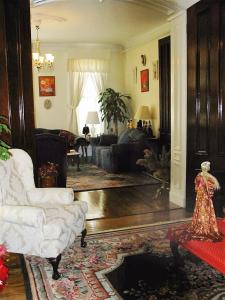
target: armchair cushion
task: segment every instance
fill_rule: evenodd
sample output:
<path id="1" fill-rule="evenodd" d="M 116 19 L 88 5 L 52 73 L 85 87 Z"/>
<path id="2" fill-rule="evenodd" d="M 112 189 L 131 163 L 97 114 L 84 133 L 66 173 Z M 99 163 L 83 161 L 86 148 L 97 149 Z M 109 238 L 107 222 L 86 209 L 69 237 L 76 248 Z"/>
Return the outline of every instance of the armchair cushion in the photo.
<path id="1" fill-rule="evenodd" d="M 25 206 L 7 205 L 3 205 L 1 208 L 1 217 L 2 221 L 24 225 L 36 227 L 38 227 L 42 226 L 45 222 L 45 214 L 43 209 L 39 207 Z"/>
<path id="2" fill-rule="evenodd" d="M 55 205 L 59 204 L 63 205 L 72 204 L 74 200 L 74 193 L 72 188 L 59 188 L 61 189 L 55 188 L 35 188 L 31 190 L 27 192 L 27 193 L 30 203 L 34 204 L 38 204 L 47 203 Z"/>
<path id="3" fill-rule="evenodd" d="M 22 173 L 18 173 L 16 168 L 17 166 L 16 162 L 11 159 L 8 159 L 10 160 L 4 161 L 0 160 L 0 186 L 5 188 L 1 188 L 0 197 L 0 205 L 6 204 L 9 205 L 26 205 L 29 203 L 28 200 L 26 190 L 24 186 L 23 181 L 25 178 Z"/>

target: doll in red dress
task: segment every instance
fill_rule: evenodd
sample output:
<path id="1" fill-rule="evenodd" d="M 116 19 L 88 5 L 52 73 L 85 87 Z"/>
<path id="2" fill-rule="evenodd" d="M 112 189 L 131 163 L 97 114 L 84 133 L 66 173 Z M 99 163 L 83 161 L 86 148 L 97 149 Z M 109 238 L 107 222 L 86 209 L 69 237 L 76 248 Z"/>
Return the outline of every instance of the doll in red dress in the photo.
<path id="1" fill-rule="evenodd" d="M 223 235 L 219 232 L 218 228 L 212 199 L 214 194 L 214 191 L 220 188 L 219 184 L 216 178 L 208 172 L 210 169 L 210 162 L 206 161 L 201 164 L 201 172 L 196 176 L 195 180 L 196 202 L 191 224 L 174 229 L 170 230 L 170 236 L 175 240 L 181 243 L 190 240 L 212 241 L 214 242 L 223 240 Z"/>

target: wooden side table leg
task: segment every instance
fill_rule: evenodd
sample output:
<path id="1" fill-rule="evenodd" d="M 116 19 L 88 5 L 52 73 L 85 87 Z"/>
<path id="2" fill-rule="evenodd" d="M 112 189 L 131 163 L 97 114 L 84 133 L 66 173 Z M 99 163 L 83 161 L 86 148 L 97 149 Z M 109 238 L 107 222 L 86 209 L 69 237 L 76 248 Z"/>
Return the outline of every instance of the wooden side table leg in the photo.
<path id="1" fill-rule="evenodd" d="M 81 145 L 82 153 L 82 157 L 84 157 L 84 147 L 85 146 Z"/>
<path id="2" fill-rule="evenodd" d="M 77 171 L 80 171 L 80 156 L 78 154 L 77 159 Z"/>

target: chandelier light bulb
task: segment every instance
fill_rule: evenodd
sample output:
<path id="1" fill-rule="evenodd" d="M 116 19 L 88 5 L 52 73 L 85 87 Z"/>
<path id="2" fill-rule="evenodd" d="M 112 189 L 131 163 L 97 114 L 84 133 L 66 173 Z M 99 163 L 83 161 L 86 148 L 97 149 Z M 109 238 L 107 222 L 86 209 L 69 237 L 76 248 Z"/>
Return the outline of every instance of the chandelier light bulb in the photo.
<path id="1" fill-rule="evenodd" d="M 39 59 L 39 53 L 32 53 L 33 60 L 35 61 Z"/>
<path id="2" fill-rule="evenodd" d="M 46 55 L 45 53 L 46 61 L 52 63 L 53 63 L 54 59 L 54 56 L 52 54 L 48 53 Z"/>
<path id="3" fill-rule="evenodd" d="M 37 68 L 38 72 L 41 69 L 51 69 L 53 68 L 54 56 L 50 53 L 45 54 L 44 57 L 42 54 L 41 56 L 40 46 L 40 42 L 38 34 L 38 32 L 40 28 L 39 26 L 35 26 L 37 32 L 36 39 L 34 42 L 34 50 L 35 50 L 32 54 L 33 62 L 33 66 Z"/>
<path id="4" fill-rule="evenodd" d="M 42 65 L 44 62 L 44 56 L 39 56 L 39 60 Z"/>

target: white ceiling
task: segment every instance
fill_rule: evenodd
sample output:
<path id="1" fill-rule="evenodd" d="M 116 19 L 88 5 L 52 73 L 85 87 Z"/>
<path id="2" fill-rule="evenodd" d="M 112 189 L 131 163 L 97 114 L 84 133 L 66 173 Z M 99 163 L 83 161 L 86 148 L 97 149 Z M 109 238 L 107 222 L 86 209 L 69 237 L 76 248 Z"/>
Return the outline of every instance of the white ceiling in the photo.
<path id="1" fill-rule="evenodd" d="M 142 34 L 144 34 L 166 23 L 168 18 L 174 14 L 198 1 L 199 0 L 31 0 L 31 12 L 32 40 L 36 37 L 35 25 L 41 21 L 39 35 L 41 42 L 80 43 L 98 43 L 124 45 L 132 39 Z"/>

